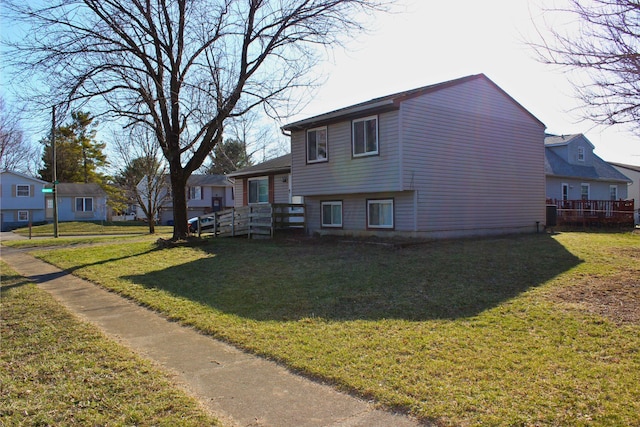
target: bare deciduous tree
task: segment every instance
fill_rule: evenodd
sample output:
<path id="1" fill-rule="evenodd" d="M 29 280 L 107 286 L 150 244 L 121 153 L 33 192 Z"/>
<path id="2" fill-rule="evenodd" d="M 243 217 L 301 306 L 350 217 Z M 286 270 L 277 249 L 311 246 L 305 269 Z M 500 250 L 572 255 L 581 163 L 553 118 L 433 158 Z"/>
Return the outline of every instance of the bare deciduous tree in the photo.
<path id="1" fill-rule="evenodd" d="M 10 170 L 27 174 L 34 175 L 37 163 L 35 160 L 40 158 L 38 149 L 30 144 L 24 137 L 24 133 L 20 125 L 20 119 L 18 114 L 13 110 L 7 107 L 3 98 L 0 97 L 0 169 L 5 170 Z"/>
<path id="2" fill-rule="evenodd" d="M 101 97 L 108 107 L 105 112 L 126 119 L 129 123 L 147 126 L 153 133 L 169 166 L 174 210 L 174 240 L 187 237 L 186 183 L 189 176 L 200 167 L 215 145 L 222 140 L 225 122 L 259 106 L 272 115 L 276 115 L 280 105 L 288 103 L 292 90 L 311 84 L 316 76 L 312 70 L 327 49 L 339 44 L 345 36 L 353 37 L 356 32 L 364 30 L 363 20 L 373 12 L 383 9 L 387 0 L 56 0 L 39 7 L 19 0 L 5 2 L 12 19 L 30 26 L 25 38 L 13 43 L 10 57 L 14 65 L 26 65 L 26 71 L 44 73 L 54 93 L 54 100 L 68 99 L 77 103 Z"/>
<path id="3" fill-rule="evenodd" d="M 135 127 L 125 135 L 114 135 L 113 141 L 122 163 L 119 173 L 114 178 L 116 183 L 123 191 L 126 204 L 136 204 L 144 214 L 151 234 L 155 234 L 155 225 L 161 208 L 169 193 L 166 178 L 167 169 L 161 158 L 159 146 L 153 140 L 153 136 L 145 129 Z"/>
<path id="4" fill-rule="evenodd" d="M 568 7 L 548 9 L 544 14 L 546 28 L 538 27 L 539 40 L 530 42 L 542 62 L 561 66 L 577 73 L 571 75 L 571 81 L 580 99 L 585 106 L 584 117 L 600 124 L 609 125 L 628 124 L 640 132 L 640 3 L 636 0 L 568 0 Z"/>

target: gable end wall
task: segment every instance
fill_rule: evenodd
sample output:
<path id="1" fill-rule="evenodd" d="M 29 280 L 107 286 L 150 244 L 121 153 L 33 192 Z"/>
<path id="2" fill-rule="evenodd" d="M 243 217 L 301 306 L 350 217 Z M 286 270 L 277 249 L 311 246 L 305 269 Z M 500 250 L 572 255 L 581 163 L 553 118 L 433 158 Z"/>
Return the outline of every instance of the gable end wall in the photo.
<path id="1" fill-rule="evenodd" d="M 417 190 L 418 229 L 422 231 L 519 228 L 535 230 L 537 220 L 544 224 L 545 185 L 544 162 L 544 127 L 486 81 L 479 79 L 438 92 L 406 101 L 401 107 L 401 123 L 403 134 L 403 190 Z"/>

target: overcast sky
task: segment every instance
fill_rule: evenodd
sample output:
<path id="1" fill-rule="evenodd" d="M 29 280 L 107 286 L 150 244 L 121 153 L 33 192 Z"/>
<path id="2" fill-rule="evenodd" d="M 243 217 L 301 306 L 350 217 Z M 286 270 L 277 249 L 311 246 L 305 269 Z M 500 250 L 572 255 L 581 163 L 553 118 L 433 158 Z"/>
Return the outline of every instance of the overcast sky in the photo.
<path id="1" fill-rule="evenodd" d="M 372 34 L 359 36 L 352 41 L 347 52 L 337 50 L 332 61 L 325 66 L 327 80 L 304 110 L 290 121 L 296 120 L 392 93 L 479 73 L 485 74 L 545 124 L 548 132 L 559 134 L 584 133 L 596 147 L 596 154 L 608 161 L 640 165 L 640 138 L 623 129 L 595 127 L 592 122 L 579 122 L 579 115 L 570 111 L 581 105 L 574 96 L 566 74 L 554 67 L 542 64 L 534 59 L 534 54 L 524 41 L 533 31 L 532 17 L 539 17 L 540 9 L 527 0 L 465 0 L 447 1 L 399 0 L 399 13 L 380 16 L 375 22 Z"/>

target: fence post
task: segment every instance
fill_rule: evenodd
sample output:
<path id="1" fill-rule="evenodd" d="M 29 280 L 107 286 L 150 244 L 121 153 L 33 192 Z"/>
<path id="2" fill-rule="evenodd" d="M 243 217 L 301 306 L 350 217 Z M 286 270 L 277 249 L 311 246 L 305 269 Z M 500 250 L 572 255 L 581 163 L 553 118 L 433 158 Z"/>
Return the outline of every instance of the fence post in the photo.
<path id="1" fill-rule="evenodd" d="M 275 209 L 276 211 L 275 205 L 271 205 L 271 218 L 270 233 L 270 237 L 273 238 L 275 233 L 275 216 L 276 214 Z"/>
<path id="2" fill-rule="evenodd" d="M 231 236 L 234 237 L 235 237 L 235 207 L 233 207 L 232 209 L 232 213 L 231 230 Z"/>

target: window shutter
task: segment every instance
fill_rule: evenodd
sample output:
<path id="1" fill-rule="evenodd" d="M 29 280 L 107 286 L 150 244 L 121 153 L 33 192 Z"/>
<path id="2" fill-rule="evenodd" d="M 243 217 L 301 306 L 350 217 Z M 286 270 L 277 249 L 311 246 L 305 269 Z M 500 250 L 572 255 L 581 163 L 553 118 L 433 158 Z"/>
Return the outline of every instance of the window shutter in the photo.
<path id="1" fill-rule="evenodd" d="M 73 198 L 75 199 L 72 199 L 71 208 L 72 212 L 75 212 L 76 210 L 77 198 Z"/>
<path id="2" fill-rule="evenodd" d="M 34 185 L 30 185 L 30 197 L 34 197 L 35 196 L 34 191 L 35 191 L 35 187 Z"/>
<path id="3" fill-rule="evenodd" d="M 16 197 L 16 185 L 14 184 L 13 183 L 11 191 L 11 195 L 12 197 Z"/>

